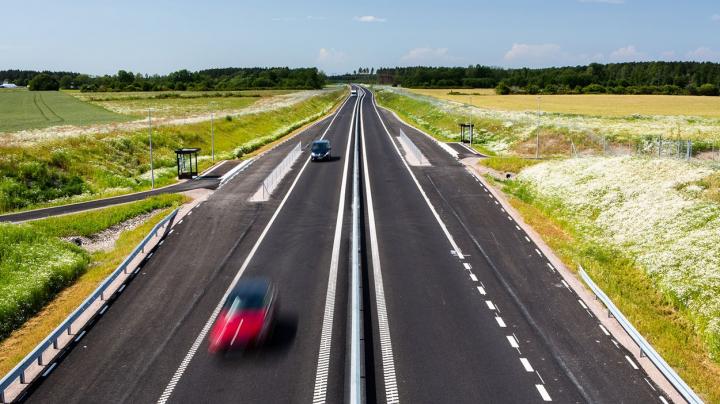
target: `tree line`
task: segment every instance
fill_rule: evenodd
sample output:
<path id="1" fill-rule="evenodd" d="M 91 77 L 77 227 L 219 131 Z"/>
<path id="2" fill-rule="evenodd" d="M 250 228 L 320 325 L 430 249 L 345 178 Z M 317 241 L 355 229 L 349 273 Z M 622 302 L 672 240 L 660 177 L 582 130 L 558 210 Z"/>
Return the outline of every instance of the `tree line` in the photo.
<path id="1" fill-rule="evenodd" d="M 123 70 L 114 75 L 93 76 L 74 72 L 33 71 L 29 70 L 8 70 L 0 71 L 0 82 L 7 80 L 19 86 L 28 86 L 30 90 L 78 89 L 82 91 L 142 91 L 189 90 L 198 91 L 221 90 L 225 91 L 251 89 L 319 89 L 325 85 L 326 76 L 316 68 L 297 68 L 275 67 L 273 68 L 221 68 L 209 69 L 193 72 L 186 70 L 181 70 L 165 75 L 145 75 Z"/>
<path id="2" fill-rule="evenodd" d="M 478 65 L 466 67 L 402 67 L 377 69 L 375 80 L 381 84 L 399 85 L 405 87 L 436 88 L 495 88 L 498 94 L 569 94 L 594 93 L 631 94 L 706 95 L 719 95 L 720 81 L 720 64 L 707 62 L 633 62 L 629 63 L 601 64 L 595 63 L 585 66 L 556 67 L 535 69 L 525 68 L 510 69 Z"/>

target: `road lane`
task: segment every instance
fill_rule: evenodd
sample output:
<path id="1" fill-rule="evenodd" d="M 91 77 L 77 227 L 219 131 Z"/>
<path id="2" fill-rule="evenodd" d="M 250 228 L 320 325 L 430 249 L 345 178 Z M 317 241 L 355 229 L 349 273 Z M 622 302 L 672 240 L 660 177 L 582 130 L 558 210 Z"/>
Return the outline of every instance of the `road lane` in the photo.
<path id="1" fill-rule="evenodd" d="M 380 109 L 382 118 L 391 133 L 398 133 L 401 128 L 430 161 L 431 167 L 412 167 L 416 177 L 465 253 L 470 256 L 462 262 L 471 268 L 465 270 L 477 280 L 471 283 L 476 287 L 480 287 L 485 294 L 479 297 L 501 310 L 501 316 L 509 327 L 513 324 L 521 353 L 545 381 L 549 395 L 555 401 L 570 401 L 573 396 L 589 402 L 659 402 L 660 392 L 646 380 L 646 374 L 631 367 L 624 356 L 631 354 L 615 346 L 577 296 L 562 281 L 561 277 L 526 235 L 483 186 L 456 160 L 438 146 L 436 142 L 415 129 L 403 124 L 389 112 Z"/>
<path id="2" fill-rule="evenodd" d="M 400 401 L 417 403 L 450 402 L 525 402 L 541 400 L 535 384 L 542 384 L 535 373 L 527 372 L 521 365 L 515 349 L 507 342 L 508 331 L 497 326 L 494 312 L 490 311 L 471 282 L 452 244 L 435 218 L 375 113 L 371 102 L 366 102 L 363 108 L 363 138 L 367 155 L 370 187 L 376 208 L 374 212 L 387 313 Z M 378 376 L 376 400 L 389 403 L 388 387 L 382 377 Z M 383 375 L 383 353 L 376 342 L 375 375 Z M 377 317 L 374 322 L 374 342 L 381 339 Z M 370 305 L 374 313 L 378 311 L 378 304 L 371 301 Z M 578 395 L 570 395 L 573 402 Z"/>
<path id="3" fill-rule="evenodd" d="M 244 354 L 231 354 L 221 358 L 203 353 L 206 343 L 202 345 L 201 352 L 193 359 L 171 397 L 171 402 L 196 402 L 206 400 L 214 402 L 228 402 L 240 397 L 250 402 L 308 401 L 312 399 L 325 302 L 331 265 L 339 265 L 338 283 L 346 285 L 348 220 L 335 221 L 340 214 L 348 215 L 347 193 L 341 195 L 343 179 L 347 179 L 351 128 L 348 122 L 326 136 L 333 146 L 334 158 L 327 162 L 307 163 L 306 169 L 298 179 L 295 192 L 291 193 L 265 238 L 259 246 L 243 275 L 247 277 L 260 276 L 269 277 L 278 286 L 280 309 L 278 329 L 266 348 Z M 339 316 L 340 321 L 333 324 L 331 357 L 326 396 L 329 402 L 341 402 L 343 395 L 345 325 L 344 316 Z M 336 292 L 335 313 L 345 314 L 346 290 L 342 288 Z M 335 233 L 341 237 L 338 241 L 339 250 L 333 249 Z M 338 210 L 342 201 L 343 211 Z"/>
<path id="4" fill-rule="evenodd" d="M 33 402 L 155 402 L 165 386 L 240 266 L 289 187 L 290 181 L 284 181 L 268 203 L 248 203 L 247 199 L 299 139 L 305 145 L 322 135 L 332 119 L 325 119 L 320 123 L 259 158 L 236 178 L 225 185 L 179 224 L 137 277 L 80 343 L 34 392 L 28 399 Z M 347 133 L 353 107 L 349 101 L 339 111 L 333 128 L 343 128 L 338 133 Z M 289 305 L 285 330 L 296 327 L 298 336 L 303 325 L 297 321 L 293 327 L 293 311 L 302 307 Z M 281 245 L 271 249 L 270 254 L 281 255 L 288 245 Z M 331 172 L 337 162 L 317 166 Z M 327 187 L 327 198 L 337 195 L 335 188 Z M 292 271 L 292 266 L 269 269 L 284 272 Z M 287 350 L 277 349 L 274 356 L 283 356 Z M 343 138 L 332 129 L 328 134 L 339 139 Z M 292 179 L 297 173 L 297 166 L 287 177 Z M 283 293 L 281 289 L 281 307 L 285 307 Z M 324 201 L 313 201 L 309 204 L 321 205 Z M 301 281 L 296 287 L 308 287 Z M 221 394 L 226 385 L 217 388 Z M 306 222 L 306 227 L 313 228 L 312 223 Z M 300 256 L 293 263 L 301 262 Z M 232 374 L 237 369 L 228 369 Z"/>

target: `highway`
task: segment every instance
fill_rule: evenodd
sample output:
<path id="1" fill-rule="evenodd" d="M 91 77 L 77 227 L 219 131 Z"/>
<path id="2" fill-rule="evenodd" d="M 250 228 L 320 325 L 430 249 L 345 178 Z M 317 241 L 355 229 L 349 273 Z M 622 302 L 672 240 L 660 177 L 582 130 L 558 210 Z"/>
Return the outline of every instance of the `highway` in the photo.
<path id="1" fill-rule="evenodd" d="M 348 393 L 349 285 L 353 150 L 359 148 L 361 181 L 364 347 L 366 399 L 368 403 L 509 402 L 660 402 L 661 391 L 627 360 L 633 356 L 616 345 L 543 256 L 476 178 L 438 144 L 375 105 L 372 92 L 356 87 L 360 95 L 348 98 L 337 112 L 262 156 L 185 217 L 106 313 L 48 376 L 35 385 L 24 399 L 36 403 L 274 402 L 346 402 Z M 267 276 L 279 287 L 279 320 L 271 339 L 263 348 L 217 356 L 207 353 L 207 331 L 228 288 L 242 277 Z M 248 198 L 298 141 L 304 146 L 321 137 L 331 140 L 334 160 L 310 163 L 307 151 L 294 165 L 268 202 L 248 202 Z M 401 128 L 429 161 L 429 166 L 409 166 L 397 138 Z"/>

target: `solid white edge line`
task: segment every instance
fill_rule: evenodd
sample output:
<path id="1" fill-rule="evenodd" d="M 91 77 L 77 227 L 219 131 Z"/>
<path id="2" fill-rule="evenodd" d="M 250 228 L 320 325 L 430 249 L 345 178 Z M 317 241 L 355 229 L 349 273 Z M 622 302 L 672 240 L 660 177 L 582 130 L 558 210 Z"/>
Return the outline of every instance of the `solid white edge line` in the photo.
<path id="1" fill-rule="evenodd" d="M 200 345 L 206 336 L 219 313 L 222 307 L 223 303 L 237 283 L 254 256 L 257 250 L 294 189 L 310 160 L 308 158 L 305 163 L 301 168 L 287 192 L 268 223 L 265 227 L 234 278 L 212 313 L 210 317 L 198 335 L 158 400 L 158 404 L 165 404 L 167 402 L 190 362 L 199 348 Z M 349 99 L 349 97 L 336 112 L 320 139 L 324 138 L 342 109 Z"/>
<path id="2" fill-rule="evenodd" d="M 334 235 L 325 305 L 319 349 L 313 398 L 313 403 L 325 403 L 326 396 L 331 349 L 337 279 L 342 228 L 346 198 L 347 179 L 350 157 L 350 147 L 353 142 L 352 134 L 358 103 L 361 97 L 356 97 L 349 129 L 340 192 L 340 197 Z"/>
<path id="3" fill-rule="evenodd" d="M 460 249 L 432 204 L 423 189 L 407 162 L 400 151 L 381 116 L 378 110 L 373 93 L 370 93 L 371 95 L 372 104 L 380 122 L 382 125 L 393 147 L 403 163 L 408 172 L 432 213 L 438 223 L 442 229 L 446 237 L 452 246 L 457 251 L 459 259 L 463 259 L 464 257 Z"/>
<path id="4" fill-rule="evenodd" d="M 380 347 L 382 354 L 382 363 L 386 400 L 387 404 L 399 403 L 399 396 L 397 385 L 392 347 L 384 290 L 377 235 L 371 187 L 371 181 L 368 169 L 367 155 L 364 137 L 364 116 L 361 108 L 360 115 L 362 155 L 365 190 L 365 195 L 367 203 L 368 224 L 370 235 L 370 243 L 378 322 L 378 327 L 380 339 Z M 461 255 L 457 248 L 457 254 Z"/>

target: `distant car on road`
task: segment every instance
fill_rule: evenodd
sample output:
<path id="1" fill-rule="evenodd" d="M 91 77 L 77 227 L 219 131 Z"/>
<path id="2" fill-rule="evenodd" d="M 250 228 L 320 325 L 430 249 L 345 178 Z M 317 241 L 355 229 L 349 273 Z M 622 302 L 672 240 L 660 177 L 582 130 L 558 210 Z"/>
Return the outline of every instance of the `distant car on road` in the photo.
<path id="1" fill-rule="evenodd" d="M 352 95 L 350 96 L 357 96 L 357 90 L 353 89 L 352 89 L 350 94 Z"/>
<path id="2" fill-rule="evenodd" d="M 260 346 L 267 338 L 273 326 L 277 308 L 277 294 L 276 289 L 269 280 L 262 278 L 242 280 L 236 285 L 228 296 L 212 328 L 209 340 L 209 352 L 214 353 L 222 352 L 234 349 L 241 349 L 253 346 Z"/>
<path id="3" fill-rule="evenodd" d="M 317 140 L 312 143 L 311 150 L 311 161 L 322 160 L 331 160 L 331 155 L 330 151 L 331 151 L 330 141 L 326 139 Z"/>

